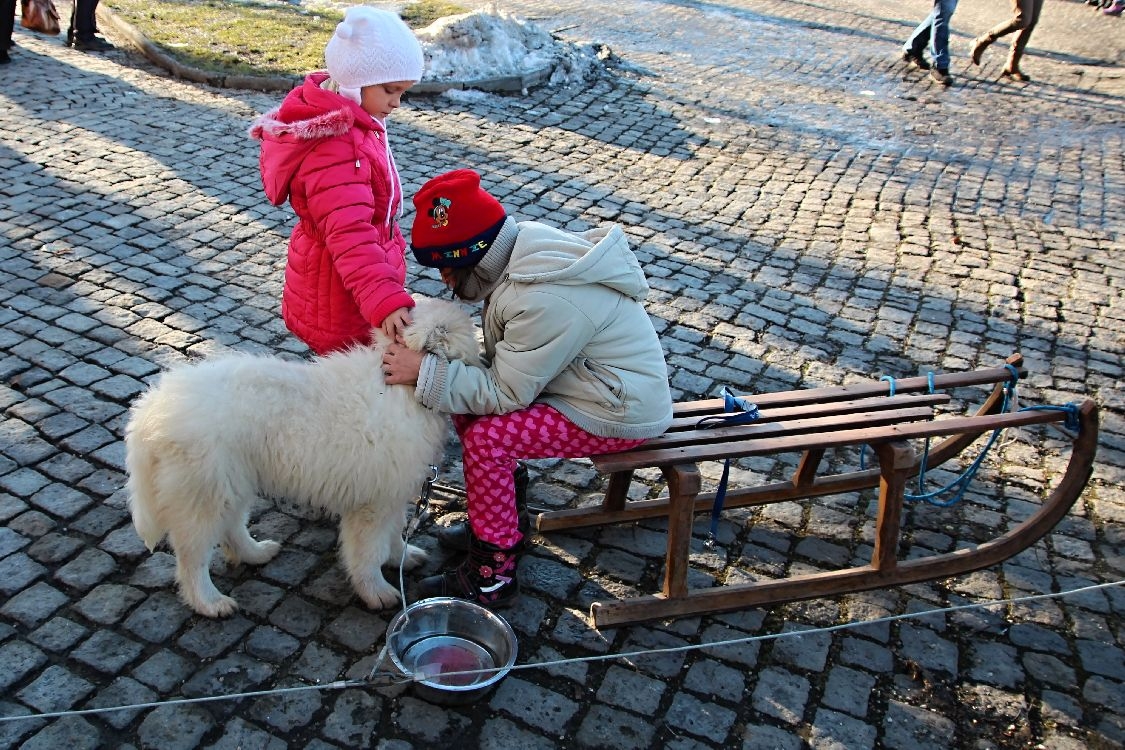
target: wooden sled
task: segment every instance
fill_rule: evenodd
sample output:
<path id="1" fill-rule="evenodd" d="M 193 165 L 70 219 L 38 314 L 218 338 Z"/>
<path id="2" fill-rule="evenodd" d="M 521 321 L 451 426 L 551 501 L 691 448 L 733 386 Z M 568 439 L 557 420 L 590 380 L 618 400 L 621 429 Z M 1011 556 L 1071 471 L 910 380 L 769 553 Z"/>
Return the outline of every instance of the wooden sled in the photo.
<path id="1" fill-rule="evenodd" d="M 1022 372 L 1022 356 L 1014 354 L 999 368 L 913 378 L 745 396 L 760 409 L 760 418 L 748 424 L 699 427 L 700 418 L 725 414 L 723 398 L 676 404 L 673 424 L 665 434 L 629 451 L 592 457 L 595 468 L 610 476 L 603 503 L 596 506 L 541 513 L 537 518 L 537 530 L 546 532 L 663 517 L 669 520 L 663 592 L 629 599 L 593 602 L 591 612 L 597 627 L 718 612 L 945 578 L 992 566 L 1019 553 L 1047 534 L 1068 512 L 1091 477 L 1096 450 L 1099 419 L 1095 403 L 1088 399 L 1076 407 L 1078 425 L 1068 466 L 1061 480 L 1038 510 L 1015 528 L 974 547 L 900 562 L 897 556 L 905 486 L 920 470 L 922 460 L 908 440 L 942 438 L 929 448 L 925 466 L 933 468 L 955 457 L 986 433 L 999 429 L 1073 420 L 1075 414 L 1059 409 L 1002 412 L 1006 387 Z M 874 549 L 870 564 L 782 579 L 689 589 L 687 577 L 694 514 L 711 511 L 716 493 L 701 493 L 700 462 L 796 451 L 802 454 L 790 481 L 725 491 L 724 509 L 757 506 L 879 487 Z M 823 475 L 817 471 L 828 448 L 870 445 L 878 459 L 878 468 Z M 935 407 L 950 402 L 949 389 L 992 384 L 992 391 L 978 411 L 970 416 L 936 418 Z M 635 470 L 658 467 L 667 483 L 668 496 L 654 500 L 626 501 Z"/>

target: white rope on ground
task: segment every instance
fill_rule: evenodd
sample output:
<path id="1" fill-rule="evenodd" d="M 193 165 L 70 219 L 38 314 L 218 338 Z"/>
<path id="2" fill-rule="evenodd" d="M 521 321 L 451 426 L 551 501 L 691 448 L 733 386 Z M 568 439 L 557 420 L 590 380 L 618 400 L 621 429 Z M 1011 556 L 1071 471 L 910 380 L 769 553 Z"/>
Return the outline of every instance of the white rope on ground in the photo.
<path id="1" fill-rule="evenodd" d="M 649 655 L 684 652 L 792 637 L 834 632 L 877 624 L 949 613 L 1070 596 L 1125 584 L 1125 579 L 1053 593 L 1032 595 L 939 608 L 805 630 L 729 639 L 708 643 L 564 659 L 516 665 L 508 667 L 442 673 L 441 677 L 473 675 L 485 676 L 506 670 L 512 671 L 534 669 L 576 663 L 632 658 Z M 224 700 L 236 700 L 302 691 L 344 689 L 371 685 L 375 676 L 388 678 L 388 684 L 402 684 L 430 679 L 430 675 L 401 676 L 388 673 L 376 675 L 374 669 L 367 679 L 338 680 L 332 683 L 188 698 L 97 708 L 0 717 L 0 723 L 15 721 L 65 717 Z"/>
<path id="2" fill-rule="evenodd" d="M 349 683 L 366 684 L 362 681 L 343 680 L 327 684 L 291 687 L 224 695 L 203 696 L 195 698 L 184 698 L 98 708 L 0 717 L 0 723 L 24 720 L 44 719 L 85 715 L 184 704 L 188 704 L 247 698 L 301 691 L 335 689 L 356 686 Z"/>

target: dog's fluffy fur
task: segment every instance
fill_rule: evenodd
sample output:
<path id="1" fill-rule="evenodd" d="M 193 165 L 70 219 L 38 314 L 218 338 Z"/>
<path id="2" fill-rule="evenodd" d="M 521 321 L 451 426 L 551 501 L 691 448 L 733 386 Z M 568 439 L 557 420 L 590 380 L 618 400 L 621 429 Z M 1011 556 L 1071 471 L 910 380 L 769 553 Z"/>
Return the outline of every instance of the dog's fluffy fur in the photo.
<path id="1" fill-rule="evenodd" d="M 386 581 L 379 568 L 400 563 L 406 514 L 432 464 L 439 460 L 447 433 L 446 416 L 416 403 L 412 386 L 386 386 L 381 365 L 387 339 L 376 330 L 375 344 L 302 363 L 266 356 L 226 354 L 169 369 L 133 404 L 124 439 L 133 524 L 150 551 L 167 535 L 177 561 L 176 576 L 182 598 L 193 610 L 210 617 L 226 616 L 238 608 L 235 600 L 216 589 L 208 570 L 214 547 L 221 544 L 232 563 L 264 564 L 279 552 L 279 542 L 253 540 L 246 527 L 251 505 L 258 496 L 283 498 L 340 515 L 340 554 L 349 579 L 361 599 L 372 608 L 390 607 L 398 601 L 397 589 Z M 452 302 L 419 298 L 404 339 L 411 349 L 437 352 L 449 358 L 479 362 L 477 336 L 469 316 Z M 406 564 L 413 567 L 426 559 L 423 550 L 408 544 Z"/>

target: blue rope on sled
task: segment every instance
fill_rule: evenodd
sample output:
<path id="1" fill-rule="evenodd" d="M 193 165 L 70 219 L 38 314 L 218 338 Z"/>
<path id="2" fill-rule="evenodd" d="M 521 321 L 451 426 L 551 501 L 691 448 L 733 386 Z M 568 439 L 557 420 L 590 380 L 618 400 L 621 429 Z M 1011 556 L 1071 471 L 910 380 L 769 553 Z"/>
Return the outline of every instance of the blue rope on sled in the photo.
<path id="1" fill-rule="evenodd" d="M 928 492 L 924 491 L 931 438 L 925 439 L 918 476 L 918 493 L 903 493 L 904 500 L 911 502 L 925 502 L 938 507 L 949 507 L 958 503 L 963 497 L 988 453 L 1002 432 L 1002 428 L 997 428 L 992 433 L 978 456 L 965 470 L 962 474 L 944 486 Z M 1061 406 L 1048 405 L 1024 407 L 1016 411 L 1054 410 L 1068 412 L 1064 426 L 1073 432 L 1079 430 L 1079 416 L 1077 404 L 1072 402 Z M 1016 386 L 1019 375 L 1017 368 L 1010 364 L 1005 364 L 1011 376 L 1004 388 L 1001 413 L 1009 411 L 1010 406 L 1014 401 Z M 895 379 L 890 376 L 884 376 L 880 379 L 889 382 L 889 396 L 895 395 Z M 934 375 L 931 371 L 928 375 L 928 393 L 934 393 Z M 860 454 L 860 468 L 865 469 L 865 455 L 867 446 L 863 445 Z M 939 499 L 951 493 L 949 499 Z"/>
<path id="2" fill-rule="evenodd" d="M 756 405 L 734 395 L 729 387 L 724 386 L 721 391 L 724 401 L 724 414 L 707 416 L 697 421 L 696 428 L 710 428 L 728 425 L 748 424 L 760 418 L 760 413 Z M 727 458 L 724 462 L 723 472 L 716 493 L 711 514 L 711 525 L 706 545 L 711 548 L 716 541 L 718 523 L 725 499 L 731 459 Z"/>

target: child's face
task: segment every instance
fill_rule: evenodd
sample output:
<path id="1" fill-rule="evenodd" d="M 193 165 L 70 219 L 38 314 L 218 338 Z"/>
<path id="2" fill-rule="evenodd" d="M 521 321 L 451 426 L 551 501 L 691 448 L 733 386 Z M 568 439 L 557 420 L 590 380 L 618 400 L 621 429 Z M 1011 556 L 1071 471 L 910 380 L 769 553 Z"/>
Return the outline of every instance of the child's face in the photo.
<path id="1" fill-rule="evenodd" d="M 361 107 L 373 117 L 381 122 L 394 110 L 399 107 L 402 94 L 414 85 L 415 81 L 398 81 L 366 86 L 361 89 Z"/>
<path id="2" fill-rule="evenodd" d="M 473 273 L 473 267 L 466 268 L 439 268 L 439 273 L 442 281 L 453 293 L 457 297 L 464 299 L 468 299 L 464 284 L 469 281 Z"/>

